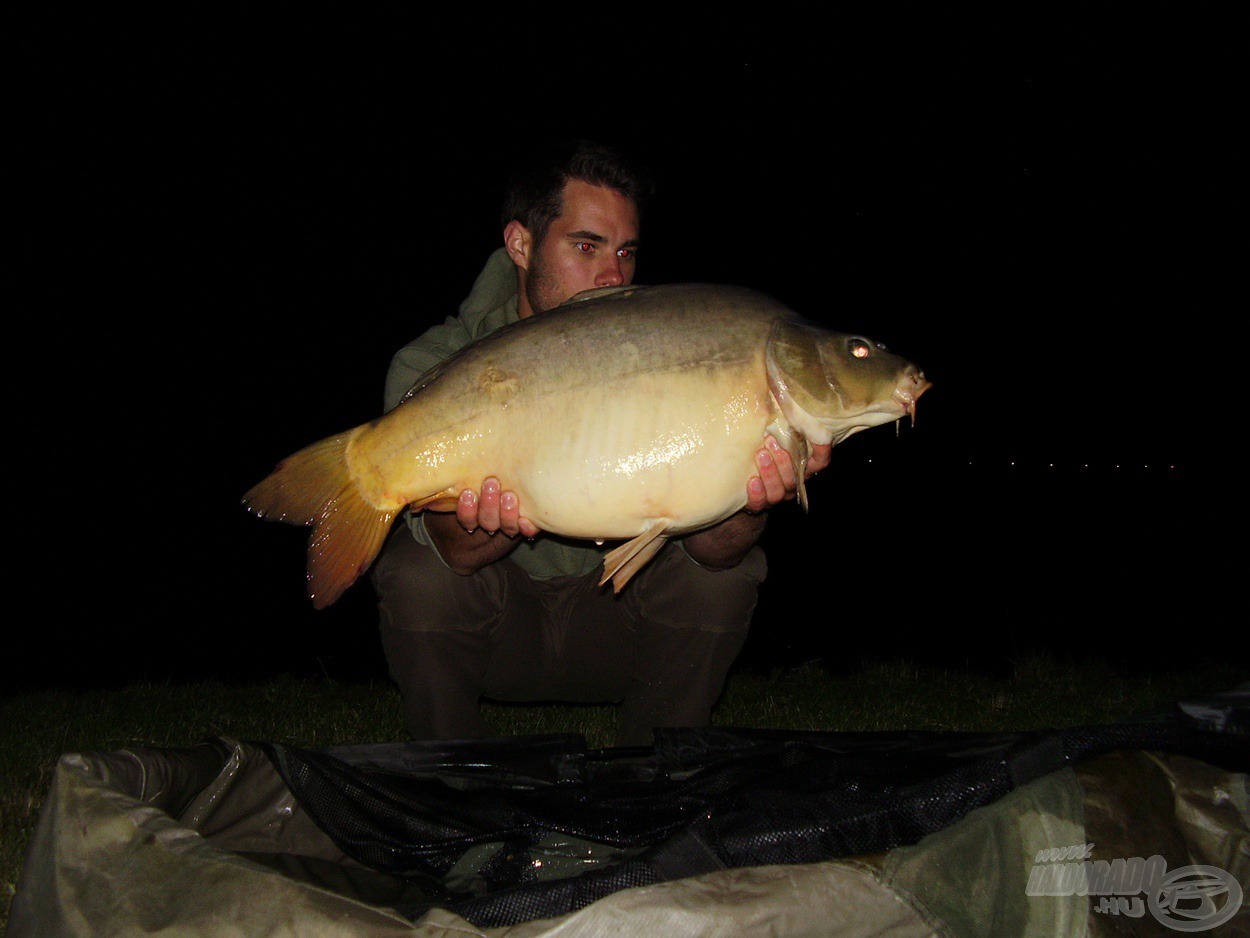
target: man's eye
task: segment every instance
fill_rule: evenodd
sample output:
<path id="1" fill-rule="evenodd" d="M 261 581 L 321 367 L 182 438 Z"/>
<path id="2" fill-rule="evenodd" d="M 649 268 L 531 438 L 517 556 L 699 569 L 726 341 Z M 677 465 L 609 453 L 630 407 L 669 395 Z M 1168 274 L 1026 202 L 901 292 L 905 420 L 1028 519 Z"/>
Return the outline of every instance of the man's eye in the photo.
<path id="1" fill-rule="evenodd" d="M 576 244 L 576 249 L 582 253 L 588 254 L 593 252 L 595 246 L 590 242 L 583 241 Z"/>
<path id="2" fill-rule="evenodd" d="M 633 259 L 635 256 L 635 249 L 623 248 L 617 251 L 617 256 L 623 259 Z"/>

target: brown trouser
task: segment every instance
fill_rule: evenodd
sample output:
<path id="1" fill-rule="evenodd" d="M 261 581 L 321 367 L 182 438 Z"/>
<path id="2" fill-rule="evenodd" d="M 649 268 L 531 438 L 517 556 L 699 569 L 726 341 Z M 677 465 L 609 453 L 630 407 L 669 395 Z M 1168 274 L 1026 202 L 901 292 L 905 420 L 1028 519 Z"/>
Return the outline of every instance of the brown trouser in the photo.
<path id="1" fill-rule="evenodd" d="M 503 701 L 621 703 L 616 745 L 649 745 L 654 727 L 706 727 L 729 670 L 744 642 L 767 564 L 758 545 L 736 568 L 716 573 L 696 565 L 676 543 L 670 543 L 618 594 L 598 585 L 599 571 L 580 577 L 533 579 L 507 558 L 467 577 L 448 570 L 435 551 L 417 542 L 403 525 L 389 539 L 371 575 L 379 600 L 381 638 L 391 674 L 402 694 L 406 730 L 416 739 L 478 738 L 490 735 L 478 706 L 481 696 Z"/>

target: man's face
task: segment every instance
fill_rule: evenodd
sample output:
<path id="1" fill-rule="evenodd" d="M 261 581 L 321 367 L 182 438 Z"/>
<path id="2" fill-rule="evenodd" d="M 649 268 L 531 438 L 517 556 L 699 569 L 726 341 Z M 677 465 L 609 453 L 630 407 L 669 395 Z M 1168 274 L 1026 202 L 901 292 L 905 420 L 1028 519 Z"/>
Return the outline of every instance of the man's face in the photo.
<path id="1" fill-rule="evenodd" d="M 540 243 L 530 247 L 523 279 L 528 308 L 521 304 L 522 317 L 552 309 L 583 290 L 631 284 L 634 276 L 639 235 L 638 210 L 633 201 L 615 190 L 571 179 L 564 187 L 562 213 L 552 222 Z"/>

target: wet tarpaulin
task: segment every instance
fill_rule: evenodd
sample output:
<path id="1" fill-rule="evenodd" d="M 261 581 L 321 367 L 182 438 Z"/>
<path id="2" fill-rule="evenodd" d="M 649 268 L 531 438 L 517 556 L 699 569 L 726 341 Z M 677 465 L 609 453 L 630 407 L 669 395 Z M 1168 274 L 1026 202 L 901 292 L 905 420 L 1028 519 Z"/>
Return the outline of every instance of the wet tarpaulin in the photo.
<path id="1" fill-rule="evenodd" d="M 797 733 L 726 729 L 658 731 L 653 748 L 588 750 L 580 736 L 306 749 L 217 739 L 193 748 L 66 754 L 58 766 L 15 897 L 10 924 L 12 934 L 92 934 L 169 929 L 182 933 L 313 934 L 618 934 L 644 930 L 667 934 L 1003 934 L 1174 933 L 1166 896 L 1149 883 L 1124 879 L 1152 857 L 1156 870 L 1210 869 L 1201 912 L 1220 929 L 1250 922 L 1240 898 L 1250 885 L 1247 791 L 1250 745 L 1244 689 L 1134 721 L 1059 731 L 1022 733 Z M 1090 888 L 1088 870 L 1104 876 Z"/>

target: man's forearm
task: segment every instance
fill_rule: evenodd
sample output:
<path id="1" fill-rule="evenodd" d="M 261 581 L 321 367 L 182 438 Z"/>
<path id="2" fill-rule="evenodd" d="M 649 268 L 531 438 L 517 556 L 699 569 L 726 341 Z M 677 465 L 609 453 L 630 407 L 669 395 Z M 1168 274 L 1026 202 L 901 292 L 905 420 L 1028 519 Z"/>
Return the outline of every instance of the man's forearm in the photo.
<path id="1" fill-rule="evenodd" d="M 766 524 L 766 514 L 740 511 L 715 526 L 688 536 L 683 539 L 684 546 L 690 557 L 702 566 L 715 570 L 727 569 L 740 563 L 758 540 Z"/>

